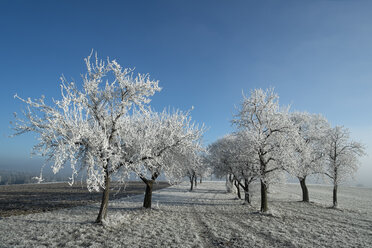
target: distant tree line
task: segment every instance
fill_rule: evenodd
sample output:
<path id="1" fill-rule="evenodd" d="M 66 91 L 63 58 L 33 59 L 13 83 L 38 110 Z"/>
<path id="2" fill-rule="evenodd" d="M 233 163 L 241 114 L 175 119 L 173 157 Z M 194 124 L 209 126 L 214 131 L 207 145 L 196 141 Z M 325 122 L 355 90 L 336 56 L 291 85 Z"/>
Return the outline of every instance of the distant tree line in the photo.
<path id="1" fill-rule="evenodd" d="M 37 176 L 37 173 L 26 172 L 12 171 L 7 171 L 3 170 L 5 171 L 0 171 L 0 185 L 21 184 L 36 183 L 37 181 L 38 180 L 34 178 Z M 45 174 L 47 175 L 43 175 L 43 178 L 44 182 L 66 181 L 68 180 L 68 177 L 61 174 L 55 174 L 57 175 L 51 174 Z"/>

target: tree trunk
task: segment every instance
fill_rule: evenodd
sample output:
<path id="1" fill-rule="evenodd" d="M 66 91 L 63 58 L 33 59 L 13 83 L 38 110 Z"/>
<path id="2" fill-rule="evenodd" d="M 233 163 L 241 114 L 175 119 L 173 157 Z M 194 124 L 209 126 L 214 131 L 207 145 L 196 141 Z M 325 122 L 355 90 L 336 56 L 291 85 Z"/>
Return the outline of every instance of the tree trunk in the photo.
<path id="1" fill-rule="evenodd" d="M 228 174 L 227 179 L 227 181 L 231 184 L 233 184 L 233 178 L 232 174 Z"/>
<path id="2" fill-rule="evenodd" d="M 302 201 L 305 202 L 309 202 L 309 197 L 308 188 L 307 188 L 305 180 L 306 180 L 306 177 L 302 178 L 299 178 L 300 183 L 302 191 L 302 199 L 303 197 Z"/>
<path id="3" fill-rule="evenodd" d="M 102 220 L 106 218 L 108 205 L 109 197 L 110 178 L 107 169 L 105 172 L 105 187 L 103 192 L 101 204 L 99 213 L 95 222 L 98 223 L 102 223 Z"/>
<path id="4" fill-rule="evenodd" d="M 151 208 L 152 198 L 152 193 L 154 180 L 147 180 L 146 184 L 145 199 L 144 197 L 143 207 L 146 208 Z"/>
<path id="5" fill-rule="evenodd" d="M 201 185 L 202 181 L 202 177 L 200 177 L 200 182 L 199 182 Z"/>
<path id="6" fill-rule="evenodd" d="M 233 188 L 231 180 L 231 175 L 229 174 L 227 175 L 226 176 L 226 189 L 228 193 L 231 193 L 232 191 L 232 186 Z"/>
<path id="7" fill-rule="evenodd" d="M 245 181 L 245 185 L 244 189 L 245 193 L 245 202 L 249 204 L 251 203 L 250 198 L 249 187 L 249 185 L 246 179 Z"/>
<path id="8" fill-rule="evenodd" d="M 245 191 L 245 202 L 249 204 L 251 204 L 250 198 L 250 194 L 249 191 Z"/>
<path id="9" fill-rule="evenodd" d="M 267 186 L 261 179 L 261 212 L 267 212 L 268 210 L 267 193 Z"/>
<path id="10" fill-rule="evenodd" d="M 337 204 L 338 206 L 337 201 L 337 187 L 339 186 L 335 185 L 334 184 L 333 193 L 333 207 L 336 208 L 337 208 Z"/>
<path id="11" fill-rule="evenodd" d="M 239 199 L 242 199 L 241 196 L 239 183 L 238 183 L 235 179 L 234 184 L 237 189 L 237 194 Z"/>
<path id="12" fill-rule="evenodd" d="M 144 208 L 151 208 L 152 198 L 153 184 L 158 176 L 159 176 L 159 174 L 158 172 L 154 172 L 152 175 L 151 180 L 148 179 L 143 176 L 140 177 L 141 179 L 146 185 L 145 195 L 143 205 Z"/>
<path id="13" fill-rule="evenodd" d="M 198 176 L 194 175 L 194 182 L 196 188 L 197 186 L 197 177 Z"/>
<path id="14" fill-rule="evenodd" d="M 194 176 L 189 176 L 190 182 L 190 191 L 194 191 L 193 190 Z"/>

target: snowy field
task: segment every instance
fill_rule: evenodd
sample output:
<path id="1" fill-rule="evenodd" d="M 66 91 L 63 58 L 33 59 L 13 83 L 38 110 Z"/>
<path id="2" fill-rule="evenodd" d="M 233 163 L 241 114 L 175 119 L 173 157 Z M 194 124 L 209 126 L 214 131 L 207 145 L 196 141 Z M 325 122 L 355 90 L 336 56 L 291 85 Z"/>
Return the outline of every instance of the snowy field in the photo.
<path id="1" fill-rule="evenodd" d="M 270 214 L 260 214 L 257 210 L 259 206 L 259 194 L 254 194 L 252 206 L 242 205 L 242 201 L 236 199 L 235 195 L 226 193 L 224 182 L 202 182 L 194 192 L 188 192 L 189 185 L 184 183 L 154 192 L 152 210 L 141 209 L 143 195 L 134 196 L 111 201 L 106 228 L 92 223 L 98 213 L 98 204 L 58 210 L 42 213 L 8 217 L 0 219 L 0 247 L 7 247 L 362 247 L 372 247 L 372 189 L 354 188 L 341 188 L 339 194 L 339 209 L 330 209 L 332 192 L 330 187 L 309 185 L 310 199 L 314 203 L 306 204 L 300 202 L 300 186 L 291 184 L 270 187 L 269 202 Z"/>

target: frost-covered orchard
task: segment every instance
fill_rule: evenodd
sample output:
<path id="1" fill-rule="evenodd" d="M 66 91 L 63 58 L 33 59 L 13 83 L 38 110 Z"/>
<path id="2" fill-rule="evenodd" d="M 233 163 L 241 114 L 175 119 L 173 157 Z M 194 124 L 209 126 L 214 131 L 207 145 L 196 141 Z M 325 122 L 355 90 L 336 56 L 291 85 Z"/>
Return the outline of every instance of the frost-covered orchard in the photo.
<path id="1" fill-rule="evenodd" d="M 144 201 L 144 207 L 151 208 L 152 184 L 162 171 L 169 177 L 180 177 L 186 164 L 175 161 L 183 155 L 197 153 L 202 150 L 201 139 L 205 127 L 200 127 L 192 122 L 189 112 L 175 111 L 171 113 L 166 111 L 159 113 L 153 111 L 149 105 L 152 96 L 161 89 L 158 85 L 158 81 L 150 79 L 148 74 L 135 74 L 133 69 L 123 68 L 114 60 L 98 60 L 97 53 L 93 59 L 91 54 L 85 60 L 87 73 L 81 77 L 84 83 L 80 86 L 73 82 L 69 82 L 62 76 L 61 81 L 61 99 L 47 103 L 44 96 L 35 100 L 14 96 L 26 104 L 23 118 L 16 118 L 14 125 L 15 135 L 31 132 L 37 133 L 39 137 L 39 143 L 33 147 L 34 152 L 43 156 L 52 163 L 53 172 L 56 173 L 68 163 L 72 169 L 71 184 L 79 172 L 85 171 L 88 189 L 97 191 L 103 190 L 102 201 L 96 222 L 100 224 L 106 216 L 109 197 L 110 182 L 113 176 L 125 181 L 130 172 L 134 172 L 146 183 L 146 193 Z"/>
<path id="2" fill-rule="evenodd" d="M 303 202 L 309 202 L 309 193 L 306 184 L 306 178 L 311 175 L 324 175 L 329 178 L 334 186 L 333 195 L 333 206 L 337 208 L 337 186 L 343 181 L 352 176 L 357 170 L 360 156 L 364 155 L 364 147 L 361 143 L 350 140 L 349 131 L 345 128 L 337 126 L 333 128 L 323 116 L 304 112 L 289 112 L 289 107 L 280 107 L 279 102 L 279 96 L 271 89 L 264 90 L 255 88 L 248 97 L 243 95 L 243 100 L 232 122 L 237 128 L 236 132 L 229 134 L 208 146 L 208 161 L 215 174 L 220 177 L 225 176 L 228 191 L 232 190 L 234 186 L 240 199 L 240 188 L 244 189 L 246 202 L 250 203 L 249 185 L 255 181 L 259 181 L 261 186 L 261 212 L 268 211 L 267 192 L 270 184 L 283 181 L 285 172 L 298 178 L 302 189 L 302 198 Z"/>
<path id="3" fill-rule="evenodd" d="M 228 190 L 236 190 L 241 199 L 240 188 L 244 189 L 245 203 L 251 204 L 250 188 L 253 182 L 259 182 L 261 191 L 260 198 L 261 202 L 260 210 L 264 212 L 268 211 L 268 191 L 271 184 L 283 181 L 286 172 L 298 178 L 302 189 L 302 200 L 309 203 L 309 194 L 306 184 L 306 177 L 315 174 L 324 175 L 330 179 L 334 186 L 333 195 L 333 205 L 337 208 L 337 186 L 356 171 L 360 155 L 364 155 L 364 147 L 359 142 L 351 141 L 348 130 L 342 127 L 331 128 L 326 119 L 320 115 L 288 111 L 289 107 L 279 106 L 279 96 L 271 89 L 254 89 L 249 96 L 243 95 L 243 100 L 232 121 L 237 130 L 210 144 L 206 152 L 201 141 L 205 128 L 194 123 L 191 118 L 190 111 L 183 112 L 179 110 L 156 112 L 149 105 L 152 96 L 161 89 L 156 81 L 146 74 L 134 74 L 134 70 L 122 67 L 114 60 L 103 61 L 90 55 L 85 59 L 87 73 L 81 77 L 84 83 L 80 86 L 61 77 L 61 99 L 47 103 L 44 96 L 37 100 L 24 99 L 16 95 L 26 105 L 23 118 L 17 118 L 13 126 L 16 136 L 31 131 L 39 135 L 39 143 L 34 146 L 34 152 L 43 156 L 52 164 L 53 172 L 57 173 L 63 166 L 70 165 L 72 169 L 71 184 L 80 172 L 85 172 L 88 190 L 103 191 L 102 200 L 96 222 L 101 223 L 106 218 L 108 206 L 110 182 L 114 176 L 124 182 L 130 173 L 135 173 L 146 185 L 143 208 L 151 208 L 153 184 L 162 173 L 170 180 L 179 180 L 185 176 L 189 177 L 192 191 L 198 180 L 212 172 L 219 177 L 226 176 Z"/>

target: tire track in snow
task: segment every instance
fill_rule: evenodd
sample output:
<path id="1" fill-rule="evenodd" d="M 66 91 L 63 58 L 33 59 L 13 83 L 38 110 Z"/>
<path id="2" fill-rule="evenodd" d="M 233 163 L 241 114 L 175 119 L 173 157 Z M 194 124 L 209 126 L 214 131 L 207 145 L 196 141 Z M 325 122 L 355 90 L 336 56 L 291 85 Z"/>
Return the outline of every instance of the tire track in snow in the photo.
<path id="1" fill-rule="evenodd" d="M 248 206 L 241 206 L 241 201 L 237 201 L 229 199 L 226 199 L 226 196 L 220 199 L 217 196 L 219 195 L 214 193 L 212 198 L 210 197 L 211 193 L 202 195 L 208 197 L 199 197 L 198 204 L 194 204 L 195 214 L 197 216 L 197 220 L 204 229 L 201 233 L 208 237 L 208 246 L 204 247 L 267 247 L 268 243 L 272 247 L 276 246 L 279 247 L 293 247 L 293 245 L 288 245 L 289 243 L 275 238 L 267 234 L 262 232 L 262 230 L 254 229 L 253 227 L 242 221 L 242 215 L 248 217 L 249 215 L 244 208 Z M 231 214 L 238 209 L 243 210 L 239 215 Z M 228 209 L 219 206 L 218 202 L 223 202 L 222 206 L 228 205 Z M 247 230 L 242 237 L 242 230 Z M 208 199 L 207 202 L 200 199 Z M 216 228 L 216 223 L 222 224 L 217 226 Z M 204 207 L 202 204 L 208 204 Z M 216 234 L 213 233 L 214 230 Z M 279 244 L 278 246 L 274 244 Z"/>
<path id="2" fill-rule="evenodd" d="M 208 194 L 206 193 L 199 193 L 198 197 L 193 199 L 192 209 L 193 209 L 192 213 L 192 217 L 194 221 L 195 225 L 197 229 L 197 234 L 200 239 L 201 243 L 201 247 L 222 247 L 219 245 L 218 238 L 211 232 L 210 228 L 204 220 L 203 222 L 203 217 L 201 214 L 201 205 L 204 204 L 203 200 L 208 199 L 210 198 L 208 197 L 204 197 Z M 215 194 L 214 197 L 215 199 Z"/>

